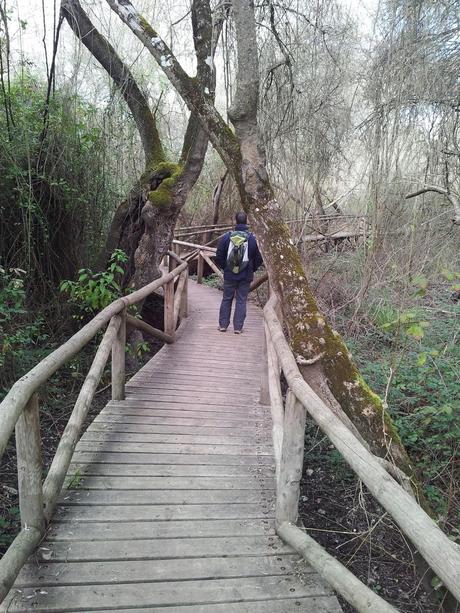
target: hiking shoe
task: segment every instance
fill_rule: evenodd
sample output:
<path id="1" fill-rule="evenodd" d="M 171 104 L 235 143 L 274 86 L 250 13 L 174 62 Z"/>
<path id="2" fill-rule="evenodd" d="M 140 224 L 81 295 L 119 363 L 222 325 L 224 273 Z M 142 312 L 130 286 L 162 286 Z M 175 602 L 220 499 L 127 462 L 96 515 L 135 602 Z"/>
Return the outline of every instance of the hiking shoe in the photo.
<path id="1" fill-rule="evenodd" d="M 242 330 L 234 330 L 234 333 L 237 334 L 241 334 L 242 332 Z"/>
<path id="2" fill-rule="evenodd" d="M 225 327 L 221 327 L 221 326 L 217 329 L 222 332 L 226 332 L 227 330 L 227 328 Z"/>

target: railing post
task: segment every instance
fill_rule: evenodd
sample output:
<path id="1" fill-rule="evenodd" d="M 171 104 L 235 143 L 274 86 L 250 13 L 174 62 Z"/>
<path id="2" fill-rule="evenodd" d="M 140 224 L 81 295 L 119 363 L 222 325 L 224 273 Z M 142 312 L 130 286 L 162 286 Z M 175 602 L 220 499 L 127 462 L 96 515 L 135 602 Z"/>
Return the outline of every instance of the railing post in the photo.
<path id="1" fill-rule="evenodd" d="M 175 330 L 174 313 L 174 279 L 170 280 L 164 286 L 164 332 L 170 336 L 174 337 Z"/>
<path id="2" fill-rule="evenodd" d="M 198 254 L 197 265 L 197 282 L 198 284 L 202 284 L 204 265 L 204 261 L 201 250 L 200 250 Z"/>
<path id="3" fill-rule="evenodd" d="M 295 524 L 298 517 L 298 506 L 300 491 L 300 482 L 302 474 L 303 464 L 306 411 L 302 404 L 298 401 L 290 389 L 286 397 L 282 453 L 276 500 L 276 522 L 278 526 L 285 522 Z"/>
<path id="4" fill-rule="evenodd" d="M 125 396 L 125 356 L 126 334 L 126 307 L 119 314 L 121 318 L 120 326 L 115 340 L 112 346 L 112 400 L 124 400 Z"/>
<path id="5" fill-rule="evenodd" d="M 267 331 L 264 326 L 265 331 L 263 336 L 262 357 L 262 369 L 260 385 L 260 390 L 259 403 L 265 405 L 270 405 L 269 382 L 268 353 L 267 346 L 268 340 L 267 335 Z"/>
<path id="6" fill-rule="evenodd" d="M 182 294 L 180 303 L 179 312 L 179 316 L 181 320 L 188 316 L 188 269 L 186 268 L 182 273 L 185 278 L 185 283 Z"/>
<path id="7" fill-rule="evenodd" d="M 41 442 L 38 398 L 37 394 L 33 394 L 23 411 L 17 422 L 15 430 L 16 440 L 19 499 L 22 528 L 33 527 L 43 533 L 45 526 L 45 521 L 43 503 L 42 470 Z"/>

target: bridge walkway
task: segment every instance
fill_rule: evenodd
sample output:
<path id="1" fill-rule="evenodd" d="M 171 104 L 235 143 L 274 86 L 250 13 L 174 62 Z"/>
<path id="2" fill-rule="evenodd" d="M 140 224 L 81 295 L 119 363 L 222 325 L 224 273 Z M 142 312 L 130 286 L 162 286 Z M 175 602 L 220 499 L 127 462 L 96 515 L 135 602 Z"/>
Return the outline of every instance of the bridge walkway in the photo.
<path id="1" fill-rule="evenodd" d="M 274 462 L 272 452 L 270 407 L 258 404 L 263 338 L 262 310 L 249 303 L 244 334 L 220 333 L 216 325 L 220 294 L 214 289 L 189 283 L 189 318 L 178 341 L 165 347 L 127 383 L 124 401 L 110 401 L 84 434 L 75 451 L 69 474 L 69 489 L 64 491 L 44 541 L 20 574 L 1 611 L 113 612 L 132 613 L 142 610 L 158 613 L 338 613 L 342 610 L 328 586 L 274 532 Z"/>

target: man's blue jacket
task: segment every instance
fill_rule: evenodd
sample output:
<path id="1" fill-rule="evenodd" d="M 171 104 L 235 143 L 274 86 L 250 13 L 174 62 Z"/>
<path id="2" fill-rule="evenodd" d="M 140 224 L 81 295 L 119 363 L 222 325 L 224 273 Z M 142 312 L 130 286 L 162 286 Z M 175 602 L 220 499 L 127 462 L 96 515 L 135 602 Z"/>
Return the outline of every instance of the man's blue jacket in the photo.
<path id="1" fill-rule="evenodd" d="M 248 232 L 249 236 L 248 241 L 248 264 L 246 268 L 238 273 L 234 273 L 227 268 L 227 256 L 231 232 L 226 233 L 220 240 L 217 247 L 216 258 L 216 262 L 219 267 L 224 270 L 224 280 L 229 280 L 240 281 L 245 280 L 251 282 L 254 276 L 254 273 L 261 265 L 263 261 L 254 235 L 248 231 L 248 226 L 245 224 L 236 224 L 235 231 L 241 231 Z"/>

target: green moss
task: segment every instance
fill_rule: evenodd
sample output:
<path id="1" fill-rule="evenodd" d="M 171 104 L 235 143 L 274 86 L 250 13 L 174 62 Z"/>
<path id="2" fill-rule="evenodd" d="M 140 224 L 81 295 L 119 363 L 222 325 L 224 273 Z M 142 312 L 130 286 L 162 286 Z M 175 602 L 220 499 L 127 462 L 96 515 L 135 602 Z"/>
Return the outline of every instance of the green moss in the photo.
<path id="1" fill-rule="evenodd" d="M 155 31 L 143 16 L 140 16 L 139 21 L 144 30 L 145 33 L 152 38 L 157 37 L 157 33 Z"/>
<path id="2" fill-rule="evenodd" d="M 148 198 L 152 205 L 159 208 L 165 208 L 171 205 L 172 202 L 173 190 L 182 172 L 182 165 L 171 162 L 162 162 L 156 166 L 153 172 L 151 173 L 150 178 L 156 177 L 162 180 L 159 186 L 155 190 L 149 191 Z"/>
<path id="3" fill-rule="evenodd" d="M 157 208 L 164 208 L 168 207 L 171 203 L 172 197 L 171 190 L 163 186 L 163 183 L 157 190 L 149 192 L 148 197 L 149 201 Z"/>

